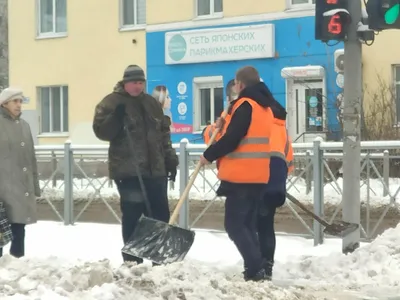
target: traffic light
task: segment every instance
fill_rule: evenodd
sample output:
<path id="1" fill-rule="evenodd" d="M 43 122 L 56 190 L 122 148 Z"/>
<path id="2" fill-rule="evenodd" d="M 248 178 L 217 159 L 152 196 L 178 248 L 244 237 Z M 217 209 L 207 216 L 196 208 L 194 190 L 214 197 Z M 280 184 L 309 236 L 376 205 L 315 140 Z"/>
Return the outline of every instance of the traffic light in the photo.
<path id="1" fill-rule="evenodd" d="M 317 0 L 315 6 L 316 13 L 315 18 L 315 39 L 320 40 L 325 42 L 330 40 L 334 40 L 341 41 L 345 40 L 347 33 L 347 29 L 350 22 L 350 15 L 347 9 L 347 1 L 358 1 L 356 0 Z"/>
<path id="2" fill-rule="evenodd" d="M 400 29 L 400 0 L 368 0 L 366 7 L 367 12 L 368 16 L 368 25 L 370 29 L 374 30 L 379 31 L 387 29 Z"/>

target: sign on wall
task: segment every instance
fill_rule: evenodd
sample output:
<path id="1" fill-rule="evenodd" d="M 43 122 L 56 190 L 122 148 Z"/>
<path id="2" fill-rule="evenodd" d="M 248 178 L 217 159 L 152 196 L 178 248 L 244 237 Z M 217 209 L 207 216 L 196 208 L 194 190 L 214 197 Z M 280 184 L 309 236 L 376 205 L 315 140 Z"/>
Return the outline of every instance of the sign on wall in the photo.
<path id="1" fill-rule="evenodd" d="M 271 58 L 275 56 L 275 47 L 274 24 L 266 24 L 262 25 L 241 26 L 231 27 L 168 32 L 165 33 L 165 64 L 179 64 L 209 62 L 238 60 L 267 58 Z"/>
<path id="2" fill-rule="evenodd" d="M 165 115 L 171 118 L 171 133 L 193 133 L 193 120 L 191 112 L 192 106 L 188 95 L 190 88 L 186 81 L 174 79 L 164 81 L 156 80 L 148 82 L 148 89 L 152 96 L 159 101 Z"/>

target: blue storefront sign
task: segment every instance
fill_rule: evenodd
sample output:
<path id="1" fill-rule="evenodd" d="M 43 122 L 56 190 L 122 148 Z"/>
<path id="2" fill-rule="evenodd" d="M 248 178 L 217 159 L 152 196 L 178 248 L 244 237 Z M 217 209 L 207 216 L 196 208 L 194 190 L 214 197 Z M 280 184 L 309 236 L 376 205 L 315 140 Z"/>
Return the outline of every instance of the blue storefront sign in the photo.
<path id="1" fill-rule="evenodd" d="M 146 32 L 148 91 L 163 103 L 165 113 L 172 118 L 172 140 L 177 142 L 184 138 L 201 143 L 201 130 L 208 124 L 213 122 L 221 113 L 229 98 L 235 97 L 232 85 L 235 73 L 241 66 L 252 65 L 258 69 L 261 77 L 281 104 L 296 111 L 288 113 L 288 122 L 296 123 L 298 133 L 299 124 L 304 124 L 304 131 L 309 130 L 307 123 L 311 122 L 319 130 L 338 130 L 336 98 L 338 87 L 330 82 L 335 82 L 334 60 L 333 55 L 334 51 L 343 46 L 328 47 L 319 41 L 314 41 L 314 17 L 299 17 L 253 23 L 196 28 L 183 28 L 178 30 L 159 30 Z M 305 87 L 310 84 L 323 95 L 308 97 L 309 91 L 305 92 L 307 97 L 296 98 L 289 88 L 298 85 Z M 324 70 L 322 78 L 315 78 L 310 68 L 303 72 L 301 66 L 317 66 Z M 281 72 L 291 67 L 297 68 L 292 77 L 282 76 Z M 310 109 L 318 113 L 314 116 L 309 115 Z M 315 81 L 321 81 L 321 87 Z"/>

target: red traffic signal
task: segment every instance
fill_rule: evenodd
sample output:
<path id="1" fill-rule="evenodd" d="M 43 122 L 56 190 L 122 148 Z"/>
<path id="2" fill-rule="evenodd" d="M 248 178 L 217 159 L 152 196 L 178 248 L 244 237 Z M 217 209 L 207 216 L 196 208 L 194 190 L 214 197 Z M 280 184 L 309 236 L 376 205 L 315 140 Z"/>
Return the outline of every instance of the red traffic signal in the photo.
<path id="1" fill-rule="evenodd" d="M 339 14 L 334 14 L 336 15 L 331 16 L 329 21 L 327 27 L 328 32 L 333 35 L 339 35 L 342 33 L 343 29 L 343 28 L 340 16 Z M 334 0 L 329 0 L 332 1 L 336 1 Z"/>
<path id="2" fill-rule="evenodd" d="M 316 40 L 320 40 L 325 42 L 331 40 L 335 40 L 342 41 L 346 38 L 348 25 L 350 22 L 350 15 L 347 9 L 347 0 L 322 0 L 316 1 L 315 34 Z"/>
<path id="3" fill-rule="evenodd" d="M 329 40 L 344 40 L 347 34 L 347 28 L 351 20 L 349 14 L 347 10 L 335 9 L 324 13 L 323 17 L 324 23 L 323 29 L 324 27 L 326 30 L 326 35 Z M 334 0 L 327 0 L 330 1 L 336 1 Z"/>

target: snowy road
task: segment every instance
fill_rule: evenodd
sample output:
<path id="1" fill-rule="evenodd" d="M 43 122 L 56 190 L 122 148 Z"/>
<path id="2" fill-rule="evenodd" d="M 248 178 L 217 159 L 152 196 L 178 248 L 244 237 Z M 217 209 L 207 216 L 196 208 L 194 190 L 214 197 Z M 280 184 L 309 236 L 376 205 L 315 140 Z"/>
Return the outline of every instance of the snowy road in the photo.
<path id="1" fill-rule="evenodd" d="M 7 255 L 0 259 L 0 299 L 9 300 L 67 300 L 119 300 L 132 299 L 193 300 L 208 299 L 245 300 L 252 299 L 289 300 L 350 300 L 369 299 L 389 300 L 400 299 L 400 227 L 388 231 L 372 243 L 364 245 L 353 254 L 345 256 L 340 253 L 341 240 L 327 240 L 323 246 L 312 247 L 312 241 L 299 237 L 279 236 L 277 242 L 276 264 L 273 283 L 244 283 L 240 276 L 242 262 L 236 250 L 225 234 L 205 231 L 197 231 L 195 242 L 185 262 L 161 267 L 152 268 L 147 264 L 130 268 L 121 265 L 121 258 L 119 250 L 122 246 L 119 225 L 92 224 L 81 223 L 75 226 L 66 226 L 52 222 L 42 222 L 27 228 L 27 257 L 17 260 Z"/>

